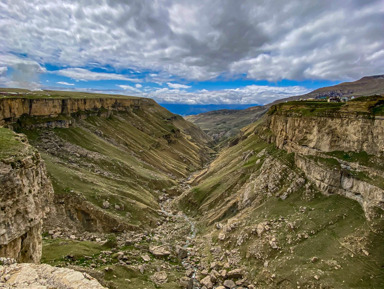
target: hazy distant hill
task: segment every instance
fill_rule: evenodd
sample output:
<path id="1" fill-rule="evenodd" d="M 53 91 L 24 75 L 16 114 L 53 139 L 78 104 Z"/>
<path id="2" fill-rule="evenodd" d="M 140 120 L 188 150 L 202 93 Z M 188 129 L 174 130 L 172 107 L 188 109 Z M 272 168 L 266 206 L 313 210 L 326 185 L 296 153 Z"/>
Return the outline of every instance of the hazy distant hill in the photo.
<path id="1" fill-rule="evenodd" d="M 263 106 L 257 106 L 249 108 L 242 110 L 218 110 L 200 114 L 196 115 L 192 115 L 184 117 L 189 121 L 197 125 L 205 132 L 212 137 L 216 141 L 220 141 L 228 138 L 237 134 L 241 128 L 255 121 L 259 118 L 266 112 L 266 108 Z"/>

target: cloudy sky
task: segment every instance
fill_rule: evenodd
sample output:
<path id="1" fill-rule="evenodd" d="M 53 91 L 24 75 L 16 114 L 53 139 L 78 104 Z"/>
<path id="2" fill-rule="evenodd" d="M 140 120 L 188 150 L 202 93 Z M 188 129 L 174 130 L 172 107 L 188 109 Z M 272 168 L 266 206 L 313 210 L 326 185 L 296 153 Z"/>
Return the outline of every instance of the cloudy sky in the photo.
<path id="1" fill-rule="evenodd" d="M 96 91 L 151 97 L 160 102 L 200 104 L 236 103 L 247 104 L 264 104 L 279 98 L 305 93 L 316 88 L 371 75 L 384 74 L 384 0 L 345 0 L 341 1 L 325 0 L 304 1 L 300 0 L 252 0 L 248 1 L 230 0 L 174 0 L 135 1 L 131 0 L 52 0 L 0 0 L 0 86 L 45 89 Z"/>

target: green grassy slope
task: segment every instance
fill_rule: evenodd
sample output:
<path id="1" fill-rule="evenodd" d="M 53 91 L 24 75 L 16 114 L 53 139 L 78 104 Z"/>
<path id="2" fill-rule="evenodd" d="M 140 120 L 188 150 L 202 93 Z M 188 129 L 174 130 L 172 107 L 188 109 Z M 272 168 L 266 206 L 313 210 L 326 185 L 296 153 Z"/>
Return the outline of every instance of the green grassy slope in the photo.
<path id="1" fill-rule="evenodd" d="M 25 145 L 25 138 L 15 134 L 12 130 L 6 128 L 0 127 L 0 160 L 5 160 L 10 157 L 15 160 L 20 159 L 29 154 L 32 149 L 32 147 Z"/>
<path id="2" fill-rule="evenodd" d="M 243 129 L 234 145 L 225 149 L 207 170 L 198 175 L 191 191 L 183 196 L 180 205 L 185 211 L 195 214 L 200 221 L 200 247 L 204 261 L 224 263 L 229 261 L 216 252 L 230 252 L 238 262 L 230 265 L 229 270 L 244 266 L 250 279 L 260 288 L 334 288 L 384 288 L 384 235 L 379 226 L 374 228 L 366 219 L 360 205 L 355 201 L 339 196 L 324 196 L 306 179 L 304 174 L 295 166 L 293 154 L 288 154 L 265 141 L 271 136 L 263 119 Z M 256 232 L 261 223 L 264 229 L 260 235 Z M 245 203 L 247 197 L 250 201 Z"/>
<path id="3" fill-rule="evenodd" d="M 309 100 L 305 101 L 290 101 L 272 106 L 268 113 L 269 115 L 273 114 L 292 115 L 305 117 L 322 116 L 331 116 L 343 114 L 353 117 L 357 116 L 368 117 L 380 116 L 383 115 L 384 109 L 384 96 L 378 95 L 373 95 L 371 96 L 365 96 L 354 99 L 347 102 L 331 103 L 324 101 L 313 101 Z"/>
<path id="4" fill-rule="evenodd" d="M 99 221 L 94 221 L 92 226 L 85 225 L 86 229 L 95 229 L 95 223 L 109 222 L 110 218 L 131 228 L 154 225 L 157 217 L 158 203 L 157 199 L 161 191 L 166 189 L 168 193 L 178 193 L 172 189 L 180 179 L 187 177 L 191 172 L 203 166 L 209 159 L 208 137 L 196 127 L 156 104 L 155 106 L 143 109 L 135 109 L 128 113 L 115 113 L 109 117 L 90 115 L 76 119 L 76 124 L 67 128 L 40 128 L 30 129 L 34 122 L 40 125 L 41 119 L 26 117 L 19 121 L 19 130 L 27 135 L 33 145 L 39 149 L 46 164 L 53 183 L 57 202 L 74 203 L 79 198 L 86 198 L 80 202 L 87 202 L 84 207 L 95 206 L 98 217 Z M 112 225 L 105 224 L 101 226 L 107 230 L 113 230 Z M 77 212 L 82 208 L 77 208 L 75 212 L 79 220 L 82 213 Z M 22 129 L 24 123 L 28 125 L 29 129 Z M 91 209 L 87 208 L 86 214 L 90 214 Z M 107 201 L 109 206 L 102 205 Z"/>

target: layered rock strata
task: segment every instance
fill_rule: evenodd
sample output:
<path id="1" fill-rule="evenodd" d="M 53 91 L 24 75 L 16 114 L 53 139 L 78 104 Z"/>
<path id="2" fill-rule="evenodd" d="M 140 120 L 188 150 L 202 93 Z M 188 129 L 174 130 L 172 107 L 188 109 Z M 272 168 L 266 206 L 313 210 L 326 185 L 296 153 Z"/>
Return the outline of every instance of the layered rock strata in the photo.
<path id="1" fill-rule="evenodd" d="M 12 123 L 24 115 L 32 117 L 56 117 L 60 115 L 69 115 L 80 112 L 100 112 L 103 108 L 107 114 L 108 111 L 124 111 L 145 106 L 152 106 L 156 104 L 152 99 L 138 98 L 83 98 L 79 99 L 63 98 L 41 98 L 37 99 L 25 98 L 5 98 L 0 100 L 0 125 Z"/>
<path id="2" fill-rule="evenodd" d="M 41 237 L 42 221 L 46 214 L 50 209 L 53 197 L 53 189 L 50 181 L 48 177 L 45 165 L 38 152 L 29 145 L 24 135 L 15 134 L 7 130 L 2 128 L 1 133 L 2 148 L 0 162 L 0 256 L 10 257 L 15 259 L 19 262 L 39 262 L 41 257 Z M 6 152 L 7 144 L 12 152 Z"/>
<path id="3" fill-rule="evenodd" d="M 381 117 L 371 118 L 364 118 L 351 115 L 347 115 L 336 117 L 309 117 L 272 115 L 270 119 L 270 128 L 272 132 L 276 137 L 276 146 L 289 152 L 298 152 L 306 154 L 316 151 L 328 152 L 333 151 L 352 151 L 356 152 L 363 151 L 373 155 L 382 156 L 384 153 L 384 121 Z"/>
<path id="4" fill-rule="evenodd" d="M 267 128 L 270 132 L 269 141 L 275 144 L 279 149 L 283 149 L 290 153 L 295 153 L 295 163 L 305 174 L 307 178 L 314 182 L 321 192 L 328 195 L 333 194 L 339 194 L 357 201 L 361 204 L 368 219 L 372 219 L 377 216 L 376 208 L 384 209 L 384 189 L 377 180 L 379 161 L 384 155 L 384 120 L 382 116 L 367 112 L 359 114 L 355 111 L 348 111 L 332 113 L 322 113 L 316 116 L 316 109 L 312 116 L 300 115 L 291 111 L 282 104 L 279 109 L 270 115 L 267 121 Z M 342 160 L 331 155 L 339 152 L 360 154 L 369 158 L 376 158 L 376 162 L 366 161 L 363 165 L 355 161 Z"/>

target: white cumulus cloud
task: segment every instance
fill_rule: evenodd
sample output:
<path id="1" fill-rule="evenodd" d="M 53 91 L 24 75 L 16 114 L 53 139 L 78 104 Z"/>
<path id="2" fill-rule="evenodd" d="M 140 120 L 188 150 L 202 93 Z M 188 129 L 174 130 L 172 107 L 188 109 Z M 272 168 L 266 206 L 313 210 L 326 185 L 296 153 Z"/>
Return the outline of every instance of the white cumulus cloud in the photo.
<path id="1" fill-rule="evenodd" d="M 138 88 L 128 85 L 118 85 L 118 87 L 122 88 L 124 90 L 132 92 L 141 93 L 141 92 Z"/>
<path id="2" fill-rule="evenodd" d="M 150 97 L 161 103 L 174 103 L 197 104 L 262 104 L 266 104 L 278 99 L 284 98 L 297 95 L 301 95 L 309 92 L 309 90 L 303 87 L 297 86 L 281 87 L 254 85 L 250 85 L 242 88 L 231 89 L 213 90 L 208 91 L 204 89 L 192 92 L 182 91 L 178 89 L 161 88 L 142 94 L 142 96 Z"/>
<path id="3" fill-rule="evenodd" d="M 59 84 L 69 86 L 74 86 L 74 83 L 70 83 L 62 81 L 60 81 L 56 83 Z"/>
<path id="4" fill-rule="evenodd" d="M 190 86 L 176 83 L 172 83 L 168 82 L 167 84 L 170 88 L 177 89 L 187 89 L 192 87 Z"/>
<path id="5" fill-rule="evenodd" d="M 54 73 L 71 78 L 72 79 L 84 81 L 95 80 L 123 80 L 133 82 L 141 82 L 141 79 L 129 78 L 123 75 L 114 73 L 105 73 L 93 72 L 89 70 L 81 68 L 66 68 L 68 69 L 64 69 L 56 71 Z"/>

